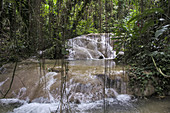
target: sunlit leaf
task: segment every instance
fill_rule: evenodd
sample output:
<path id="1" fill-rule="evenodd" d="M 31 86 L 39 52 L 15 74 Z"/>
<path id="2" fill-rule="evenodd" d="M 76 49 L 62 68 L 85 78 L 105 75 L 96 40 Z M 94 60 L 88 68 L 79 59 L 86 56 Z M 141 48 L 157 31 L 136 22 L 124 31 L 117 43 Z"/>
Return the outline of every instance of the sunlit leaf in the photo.
<path id="1" fill-rule="evenodd" d="M 131 22 L 140 18 L 141 14 L 137 14 L 137 15 L 131 18 L 127 23 L 128 24 Z"/>
<path id="2" fill-rule="evenodd" d="M 161 21 L 165 21 L 165 19 L 163 18 L 158 19 Z"/>
<path id="3" fill-rule="evenodd" d="M 49 5 L 47 4 L 45 4 L 45 9 L 48 10 L 49 9 Z"/>
<path id="4" fill-rule="evenodd" d="M 57 0 L 53 0 L 54 6 L 57 2 Z"/>
<path id="5" fill-rule="evenodd" d="M 155 36 L 155 38 L 158 38 L 161 34 L 162 36 L 163 32 L 164 32 L 169 29 L 167 27 L 170 25 L 166 25 L 162 27 L 162 29 L 156 31 Z"/>

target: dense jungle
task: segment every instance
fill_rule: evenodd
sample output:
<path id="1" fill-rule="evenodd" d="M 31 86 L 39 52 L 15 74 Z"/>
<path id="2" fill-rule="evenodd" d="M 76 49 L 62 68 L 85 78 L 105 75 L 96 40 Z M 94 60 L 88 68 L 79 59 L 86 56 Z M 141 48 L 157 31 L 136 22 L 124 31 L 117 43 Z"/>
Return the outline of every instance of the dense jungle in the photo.
<path id="1" fill-rule="evenodd" d="M 170 112 L 170 107 L 168 106 L 170 102 L 170 0 L 1 0 L 0 7 L 0 112 L 5 113 L 11 112 L 14 113 L 40 113 L 59 113 L 81 112 L 88 113 L 117 113 L 124 112 L 128 113 L 161 112 L 167 113 Z M 153 104 L 158 103 L 158 105 Z"/>

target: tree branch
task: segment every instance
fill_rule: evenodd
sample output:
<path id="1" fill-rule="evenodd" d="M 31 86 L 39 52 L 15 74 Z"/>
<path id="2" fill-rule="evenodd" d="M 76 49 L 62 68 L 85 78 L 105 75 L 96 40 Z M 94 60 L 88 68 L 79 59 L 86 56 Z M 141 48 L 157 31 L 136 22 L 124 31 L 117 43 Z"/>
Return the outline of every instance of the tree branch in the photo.
<path id="1" fill-rule="evenodd" d="M 4 95 L 3 98 L 7 97 L 6 96 L 9 92 L 12 86 L 14 80 L 16 68 L 17 68 L 17 64 L 18 62 L 16 60 L 15 65 L 13 72 L 12 79 L 10 83 L 10 85 L 7 91 Z"/>

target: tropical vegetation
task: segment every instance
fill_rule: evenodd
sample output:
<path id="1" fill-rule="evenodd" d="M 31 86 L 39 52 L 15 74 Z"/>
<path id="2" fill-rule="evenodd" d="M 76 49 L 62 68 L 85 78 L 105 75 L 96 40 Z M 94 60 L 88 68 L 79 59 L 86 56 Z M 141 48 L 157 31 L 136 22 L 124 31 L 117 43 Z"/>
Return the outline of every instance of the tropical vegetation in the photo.
<path id="1" fill-rule="evenodd" d="M 124 51 L 125 55 L 121 59 L 124 64 L 128 65 L 128 72 L 130 79 L 130 84 L 135 90 L 135 87 L 139 87 L 143 92 L 148 84 L 153 84 L 157 95 L 166 95 L 170 89 L 170 13 L 170 1 L 166 0 L 1 0 L 0 9 L 0 46 L 1 44 L 0 53 L 0 67 L 9 62 L 16 62 L 36 55 L 39 59 L 43 58 L 60 59 L 64 58 L 68 54 L 67 49 L 67 39 L 70 39 L 80 35 L 92 33 L 114 33 L 115 37 L 111 38 L 114 40 L 114 49 L 118 51 Z"/>

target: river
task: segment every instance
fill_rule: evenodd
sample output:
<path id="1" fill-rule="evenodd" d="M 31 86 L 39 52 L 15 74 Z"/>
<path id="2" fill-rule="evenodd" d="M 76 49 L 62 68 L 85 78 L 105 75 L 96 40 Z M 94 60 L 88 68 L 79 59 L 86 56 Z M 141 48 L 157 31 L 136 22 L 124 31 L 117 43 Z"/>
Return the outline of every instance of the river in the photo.
<path id="1" fill-rule="evenodd" d="M 128 78 L 126 75 L 124 67 L 121 65 L 116 64 L 113 60 L 106 60 L 102 59 L 100 60 L 76 60 L 68 61 L 68 73 L 63 73 L 67 76 L 63 85 L 63 95 L 61 98 L 61 60 L 57 61 L 53 60 L 45 60 L 44 68 L 42 68 L 40 73 L 40 65 L 37 60 L 26 60 L 18 64 L 13 86 L 6 99 L 0 99 L 0 112 L 3 113 L 11 112 L 18 113 L 44 113 L 59 112 L 61 111 L 71 113 L 69 112 L 100 113 L 163 113 L 170 113 L 170 97 L 166 97 L 160 100 L 154 97 L 147 99 L 138 99 L 133 96 L 128 85 Z M 9 63 L 6 67 L 6 72 L 0 75 L 1 79 L 0 84 L 1 84 L 0 88 L 3 94 L 9 86 L 14 65 Z M 104 88 L 103 78 L 105 74 L 107 80 Z M 51 67 L 55 67 L 55 70 L 51 71 Z M 62 107 L 60 106 L 62 102 Z M 105 95 L 102 94 L 105 93 Z"/>

